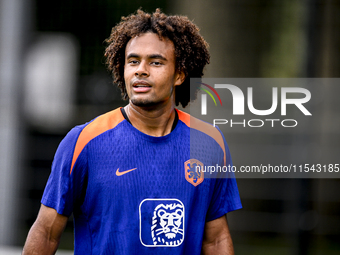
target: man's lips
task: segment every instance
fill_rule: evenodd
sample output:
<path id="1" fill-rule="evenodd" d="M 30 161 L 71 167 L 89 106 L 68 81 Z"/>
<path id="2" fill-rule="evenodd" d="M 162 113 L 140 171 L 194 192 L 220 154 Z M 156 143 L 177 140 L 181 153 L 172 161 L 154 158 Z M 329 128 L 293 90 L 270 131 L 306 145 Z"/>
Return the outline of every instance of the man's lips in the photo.
<path id="1" fill-rule="evenodd" d="M 133 91 L 136 92 L 146 92 L 150 90 L 151 89 L 151 85 L 145 81 L 142 81 L 141 80 L 133 82 L 132 87 L 133 87 Z"/>
<path id="2" fill-rule="evenodd" d="M 138 81 L 134 81 L 132 85 L 134 87 L 151 87 L 151 86 L 148 82 L 141 80 L 136 80 Z"/>

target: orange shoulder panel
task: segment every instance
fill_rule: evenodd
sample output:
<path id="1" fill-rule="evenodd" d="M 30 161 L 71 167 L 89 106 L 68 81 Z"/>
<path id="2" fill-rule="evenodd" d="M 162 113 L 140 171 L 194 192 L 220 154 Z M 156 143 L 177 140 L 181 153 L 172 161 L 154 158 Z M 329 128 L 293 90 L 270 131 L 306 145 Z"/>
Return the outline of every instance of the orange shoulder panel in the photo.
<path id="1" fill-rule="evenodd" d="M 98 117 L 90 123 L 83 129 L 78 138 L 73 155 L 70 173 L 71 175 L 73 167 L 77 159 L 81 152 L 88 143 L 93 139 L 103 133 L 113 128 L 118 125 L 118 124 L 124 120 L 124 117 L 121 112 L 120 108 L 114 110 L 102 115 Z"/>
<path id="2" fill-rule="evenodd" d="M 195 129 L 204 133 L 211 137 L 219 144 L 222 149 L 224 153 L 224 165 L 226 165 L 226 154 L 224 140 L 220 132 L 214 127 L 212 125 L 205 122 L 194 117 L 193 117 L 187 113 L 184 112 L 176 109 L 178 113 L 179 119 L 180 120 L 185 123 L 188 127 Z"/>

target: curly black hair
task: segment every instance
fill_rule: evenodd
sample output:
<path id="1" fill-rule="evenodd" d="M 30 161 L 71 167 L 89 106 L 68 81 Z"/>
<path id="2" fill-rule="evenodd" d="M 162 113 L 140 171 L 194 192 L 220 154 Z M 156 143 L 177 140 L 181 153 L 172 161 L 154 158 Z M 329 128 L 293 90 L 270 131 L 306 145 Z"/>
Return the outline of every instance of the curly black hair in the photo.
<path id="1" fill-rule="evenodd" d="M 210 57 L 207 43 L 199 32 L 199 28 L 185 16 L 167 16 L 158 9 L 152 14 L 144 12 L 140 8 L 136 14 L 132 14 L 127 17 L 123 17 L 120 23 L 113 27 L 110 37 L 105 41 L 108 45 L 105 51 L 106 63 L 110 72 L 112 72 L 114 82 L 121 90 L 123 99 L 128 99 L 124 79 L 125 48 L 130 39 L 147 32 L 152 32 L 156 34 L 161 38 L 167 38 L 174 43 L 176 62 L 175 66 L 176 70 L 185 74 L 185 79 L 182 85 L 175 87 L 175 102 L 177 107 L 181 103 L 183 107 L 187 106 L 190 101 L 196 99 L 196 94 L 199 84 L 192 86 L 190 91 L 190 78 L 201 78 L 203 75 L 203 68 L 209 63 Z"/>

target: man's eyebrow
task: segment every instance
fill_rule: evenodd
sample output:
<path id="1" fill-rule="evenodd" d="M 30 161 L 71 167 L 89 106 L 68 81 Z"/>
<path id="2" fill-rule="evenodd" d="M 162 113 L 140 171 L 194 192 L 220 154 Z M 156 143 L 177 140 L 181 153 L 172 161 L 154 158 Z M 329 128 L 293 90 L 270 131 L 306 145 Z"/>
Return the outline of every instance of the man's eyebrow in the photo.
<path id="1" fill-rule="evenodd" d="M 127 59 L 130 58 L 139 58 L 140 56 L 139 55 L 134 53 L 130 53 L 129 55 L 128 53 Z"/>
<path id="2" fill-rule="evenodd" d="M 160 59 L 166 61 L 168 60 L 162 55 L 160 54 L 151 54 L 146 56 L 151 59 Z M 139 55 L 135 53 L 131 53 L 129 54 L 128 54 L 126 58 L 128 59 L 131 58 L 140 58 L 140 55 Z"/>
<path id="3" fill-rule="evenodd" d="M 160 59 L 166 61 L 167 60 L 163 55 L 159 54 L 150 54 L 152 55 L 148 55 L 148 58 L 155 59 Z"/>

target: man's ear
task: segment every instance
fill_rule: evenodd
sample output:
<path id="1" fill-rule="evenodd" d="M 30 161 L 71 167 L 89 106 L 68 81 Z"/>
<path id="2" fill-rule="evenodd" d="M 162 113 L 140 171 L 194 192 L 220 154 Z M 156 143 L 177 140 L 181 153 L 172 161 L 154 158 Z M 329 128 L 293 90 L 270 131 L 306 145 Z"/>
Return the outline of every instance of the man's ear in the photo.
<path id="1" fill-rule="evenodd" d="M 176 72 L 175 80 L 175 84 L 174 85 L 176 86 L 181 85 L 184 81 L 186 77 L 184 73 L 185 72 Z"/>

